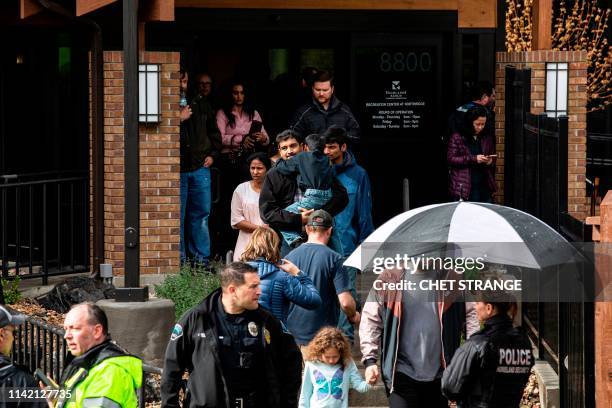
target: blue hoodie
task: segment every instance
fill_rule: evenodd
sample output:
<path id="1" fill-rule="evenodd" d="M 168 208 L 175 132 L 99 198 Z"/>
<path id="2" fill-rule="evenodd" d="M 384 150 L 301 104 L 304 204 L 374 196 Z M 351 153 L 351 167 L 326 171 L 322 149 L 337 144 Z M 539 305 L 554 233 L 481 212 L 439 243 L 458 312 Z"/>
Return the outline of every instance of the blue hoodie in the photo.
<path id="1" fill-rule="evenodd" d="M 287 327 L 287 318 L 290 302 L 302 307 L 310 310 L 318 308 L 322 303 L 320 295 L 309 276 L 305 275 L 301 270 L 297 276 L 290 275 L 273 264 L 262 258 L 255 259 L 257 260 L 247 262 L 254 267 L 257 268 L 261 283 L 261 289 L 262 293 L 259 300 L 259 304 L 271 312 L 275 317 L 279 319 L 285 328 Z"/>
<path id="2" fill-rule="evenodd" d="M 374 230 L 372 215 L 372 207 L 370 183 L 369 178 L 365 170 L 357 164 L 354 157 L 351 152 L 348 151 L 343 154 L 343 163 L 335 165 L 336 177 L 345 188 L 349 198 L 348 204 L 341 213 L 335 216 L 335 227 L 341 240 L 343 251 L 342 255 L 346 257 L 350 255 L 362 241 L 369 236 Z"/>

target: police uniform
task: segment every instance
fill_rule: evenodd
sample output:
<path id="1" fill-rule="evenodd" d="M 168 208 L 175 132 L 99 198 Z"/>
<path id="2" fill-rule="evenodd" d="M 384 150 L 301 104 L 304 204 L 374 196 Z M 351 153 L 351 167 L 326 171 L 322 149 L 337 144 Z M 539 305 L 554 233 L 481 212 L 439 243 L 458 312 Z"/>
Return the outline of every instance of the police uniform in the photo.
<path id="1" fill-rule="evenodd" d="M 458 349 L 451 362 L 445 370 L 442 379 L 442 393 L 451 400 L 457 401 L 459 408 L 486 408 L 490 407 L 501 408 L 514 408 L 518 407 L 534 361 L 531 344 L 528 338 L 522 329 L 513 327 L 512 321 L 506 314 L 493 316 L 484 323 L 484 328 L 475 334 Z"/>
<path id="2" fill-rule="evenodd" d="M 256 392 L 265 386 L 262 380 L 262 374 L 265 368 L 263 358 L 265 337 L 262 319 L 257 312 L 248 310 L 236 315 L 226 314 L 219 298 L 215 314 L 218 330 L 218 342 L 220 349 L 220 357 L 222 369 L 227 383 L 231 408 L 248 408 L 265 407 L 263 397 Z"/>
<path id="3" fill-rule="evenodd" d="M 261 308 L 236 315 L 225 314 L 221 300 L 221 290 L 217 289 L 196 306 L 185 313 L 174 327 L 166 352 L 161 387 L 162 407 L 180 407 L 179 396 L 185 370 L 189 373 L 182 406 L 186 408 L 207 407 L 230 408 L 267 408 L 296 407 L 301 379 L 301 355 L 292 337 L 283 332 L 280 322 L 272 314 Z"/>

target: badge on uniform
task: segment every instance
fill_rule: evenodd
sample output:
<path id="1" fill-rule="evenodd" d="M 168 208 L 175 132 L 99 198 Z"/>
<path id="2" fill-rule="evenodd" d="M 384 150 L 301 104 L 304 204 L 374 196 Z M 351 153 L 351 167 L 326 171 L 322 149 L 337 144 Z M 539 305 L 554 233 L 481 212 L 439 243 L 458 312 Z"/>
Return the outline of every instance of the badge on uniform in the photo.
<path id="1" fill-rule="evenodd" d="M 264 336 L 265 340 L 268 345 L 270 344 L 271 340 L 270 332 L 265 328 L 264 329 Z"/>
<path id="2" fill-rule="evenodd" d="M 251 321 L 251 322 L 248 323 L 248 330 L 250 334 L 254 337 L 256 337 L 258 334 L 259 333 L 257 324 L 256 323 Z"/>
<path id="3" fill-rule="evenodd" d="M 181 325 L 177 323 L 173 328 L 170 340 L 173 341 L 179 338 L 183 335 L 183 329 Z"/>

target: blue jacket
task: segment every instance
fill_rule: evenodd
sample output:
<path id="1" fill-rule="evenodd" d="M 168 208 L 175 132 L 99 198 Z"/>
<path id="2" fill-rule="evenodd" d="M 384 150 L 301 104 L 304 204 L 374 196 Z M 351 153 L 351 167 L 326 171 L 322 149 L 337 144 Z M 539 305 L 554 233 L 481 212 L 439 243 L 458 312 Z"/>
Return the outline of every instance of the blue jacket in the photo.
<path id="1" fill-rule="evenodd" d="M 336 177 L 345 188 L 347 192 L 349 199 L 348 205 L 340 213 L 335 216 L 335 227 L 339 234 L 341 240 L 343 251 L 342 255 L 346 257 L 350 255 L 356 248 L 361 243 L 374 231 L 374 227 L 372 217 L 372 208 L 371 191 L 369 178 L 365 170 L 357 164 L 353 155 L 347 151 L 344 155 L 343 163 L 335 165 Z"/>
<path id="2" fill-rule="evenodd" d="M 259 300 L 259 304 L 270 311 L 274 316 L 280 320 L 285 328 L 287 323 L 287 317 L 290 303 L 294 303 L 302 307 L 310 310 L 318 308 L 322 303 L 320 295 L 309 276 L 300 271 L 297 276 L 293 276 L 280 269 L 275 265 L 261 258 L 247 262 L 252 266 L 257 268 L 261 283 L 261 289 L 262 293 Z"/>

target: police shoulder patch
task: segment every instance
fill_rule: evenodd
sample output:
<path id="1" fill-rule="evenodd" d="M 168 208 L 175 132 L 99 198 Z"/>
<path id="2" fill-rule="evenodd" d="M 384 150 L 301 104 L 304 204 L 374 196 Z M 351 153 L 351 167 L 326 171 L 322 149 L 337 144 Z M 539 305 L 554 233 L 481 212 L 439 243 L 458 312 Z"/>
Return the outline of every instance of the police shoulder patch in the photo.
<path id="1" fill-rule="evenodd" d="M 181 325 L 177 323 L 173 328 L 170 340 L 172 341 L 176 340 L 182 336 L 183 334 L 183 329 Z"/>

